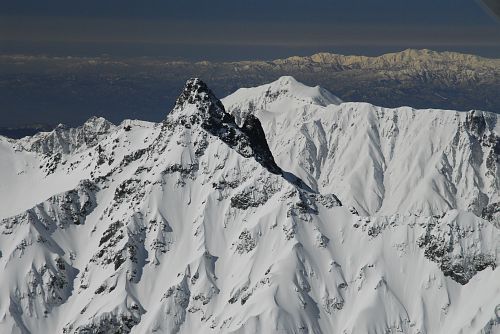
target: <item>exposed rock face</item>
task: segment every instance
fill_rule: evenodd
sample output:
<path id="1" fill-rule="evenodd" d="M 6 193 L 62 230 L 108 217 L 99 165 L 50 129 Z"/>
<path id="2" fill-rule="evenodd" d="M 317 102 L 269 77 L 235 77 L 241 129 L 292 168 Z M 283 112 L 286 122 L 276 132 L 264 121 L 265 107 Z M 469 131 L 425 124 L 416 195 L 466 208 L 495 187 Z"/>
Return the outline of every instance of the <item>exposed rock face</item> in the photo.
<path id="1" fill-rule="evenodd" d="M 255 159 L 273 173 L 280 174 L 281 170 L 276 164 L 267 143 L 265 135 L 260 122 L 256 117 L 250 115 L 245 119 L 241 128 L 237 126 L 233 115 L 226 112 L 222 104 L 207 87 L 205 83 L 198 79 L 189 79 L 186 84 L 183 91 L 177 101 L 171 116 L 169 116 L 165 122 L 167 128 L 171 128 L 172 122 L 180 122 L 183 126 L 188 127 L 199 125 L 205 130 L 214 136 L 218 137 L 225 143 L 245 157 L 255 157 Z M 192 114 L 185 113 L 185 109 L 191 106 L 196 107 L 196 112 Z"/>
<path id="2" fill-rule="evenodd" d="M 445 275 L 451 277 L 456 281 L 464 285 L 468 283 L 477 273 L 490 267 L 494 270 L 496 266 L 495 254 L 484 252 L 483 241 L 485 239 L 484 228 L 488 229 L 491 226 L 480 223 L 473 226 L 466 221 L 463 216 L 452 212 L 440 218 L 434 218 L 426 227 L 427 231 L 417 242 L 420 247 L 425 249 L 425 256 L 434 261 L 440 263 L 440 266 Z M 474 240 L 471 244 L 470 240 Z"/>

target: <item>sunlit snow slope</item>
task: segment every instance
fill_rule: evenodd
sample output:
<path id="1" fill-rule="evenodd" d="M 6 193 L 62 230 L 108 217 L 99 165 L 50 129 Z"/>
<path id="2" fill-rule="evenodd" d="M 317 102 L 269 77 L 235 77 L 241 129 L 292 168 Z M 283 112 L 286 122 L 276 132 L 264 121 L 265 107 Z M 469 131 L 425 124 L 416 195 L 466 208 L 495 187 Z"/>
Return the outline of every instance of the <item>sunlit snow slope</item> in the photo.
<path id="1" fill-rule="evenodd" d="M 363 104 L 345 104 L 323 89 L 306 87 L 290 78 L 283 78 L 267 86 L 239 91 L 223 101 L 235 118 L 199 79 L 189 79 L 170 114 L 159 124 L 130 120 L 116 126 L 101 118 L 93 118 L 75 130 L 60 126 L 55 131 L 15 141 L 0 137 L 0 333 L 415 333 L 500 333 L 500 293 L 498 205 L 498 137 L 497 118 L 487 113 L 460 113 L 448 111 L 414 111 L 408 108 L 390 110 Z"/>
<path id="2" fill-rule="evenodd" d="M 407 107 L 388 109 L 364 103 L 341 103 L 324 89 L 307 87 L 290 77 L 283 77 L 273 83 L 255 88 L 241 89 L 222 100 L 227 110 L 239 117 L 248 113 L 254 114 L 261 120 L 273 154 L 281 167 L 295 173 L 320 192 L 334 192 L 346 205 L 354 207 L 361 214 L 372 215 L 377 214 L 412 213 L 419 215 L 440 215 L 451 209 L 459 209 L 473 212 L 479 216 L 493 218 L 500 225 L 500 169 L 499 165 L 500 143 L 500 118 L 498 114 L 478 111 L 462 112 L 443 110 L 417 110 Z"/>

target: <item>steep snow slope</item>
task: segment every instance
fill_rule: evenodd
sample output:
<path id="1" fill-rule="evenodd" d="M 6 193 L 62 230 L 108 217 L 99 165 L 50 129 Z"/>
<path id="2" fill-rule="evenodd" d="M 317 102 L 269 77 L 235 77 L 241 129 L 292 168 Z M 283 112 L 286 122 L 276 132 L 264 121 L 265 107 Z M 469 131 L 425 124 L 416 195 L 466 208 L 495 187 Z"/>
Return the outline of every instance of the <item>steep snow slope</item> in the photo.
<path id="1" fill-rule="evenodd" d="M 388 109 L 364 103 L 339 103 L 332 95 L 319 88 L 307 88 L 290 77 L 283 77 L 275 82 L 259 87 L 239 90 L 222 100 L 227 109 L 238 118 L 251 112 L 261 120 L 272 151 L 281 167 L 295 173 L 320 192 L 335 192 L 344 203 L 355 208 L 363 215 L 405 213 L 414 213 L 420 215 L 439 215 L 451 209 L 467 210 L 500 223 L 499 211 L 500 207 L 500 115 L 479 111 L 463 112 L 440 110 L 417 110 L 407 107 Z M 302 92 L 315 89 L 317 93 L 312 98 L 304 100 Z M 318 101 L 331 101 L 328 105 Z"/>
<path id="2" fill-rule="evenodd" d="M 0 165 L 2 173 L 2 181 L 0 185 L 0 219 L 17 214 L 45 200 L 54 194 L 72 189 L 78 184 L 80 180 L 95 177 L 97 165 L 104 171 L 109 171 L 119 163 L 130 151 L 145 147 L 154 139 L 155 134 L 159 128 L 157 124 L 140 121 L 124 121 L 118 128 L 101 118 L 92 118 L 81 127 L 73 129 L 60 126 L 51 132 L 41 133 L 33 137 L 28 137 L 15 141 L 0 136 Z M 131 130 L 126 129 L 129 125 Z"/>
<path id="3" fill-rule="evenodd" d="M 500 321 L 496 314 L 500 303 L 499 230 L 490 222 L 465 211 L 451 210 L 440 216 L 429 217 L 406 214 L 362 218 L 341 205 L 336 196 L 326 191 L 316 192 L 275 161 L 258 119 L 250 115 L 234 120 L 201 80 L 188 81 L 173 110 L 161 125 L 131 121 L 100 133 L 99 141 L 46 156 L 28 146 L 20 150 L 18 141 L 1 140 L 1 167 L 10 173 L 9 187 L 1 188 L 2 200 L 7 198 L 10 190 L 32 184 L 33 193 L 57 183 L 58 189 L 37 204 L 22 203 L 27 206 L 12 215 L 7 206 L 0 209 L 4 217 L 0 223 L 0 333 L 417 333 L 499 333 Z"/>

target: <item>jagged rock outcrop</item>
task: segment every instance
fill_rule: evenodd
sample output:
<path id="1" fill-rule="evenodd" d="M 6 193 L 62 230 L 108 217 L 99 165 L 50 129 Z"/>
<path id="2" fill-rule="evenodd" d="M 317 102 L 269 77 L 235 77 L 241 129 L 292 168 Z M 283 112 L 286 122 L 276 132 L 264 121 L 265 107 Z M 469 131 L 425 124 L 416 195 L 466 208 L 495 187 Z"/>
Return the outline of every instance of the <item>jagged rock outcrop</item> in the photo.
<path id="1" fill-rule="evenodd" d="M 253 157 L 270 171 L 276 174 L 280 174 L 281 170 L 276 164 L 267 144 L 266 138 L 260 122 L 257 118 L 251 115 L 245 118 L 241 127 L 237 126 L 233 115 L 226 112 L 222 104 L 207 87 L 205 83 L 198 79 L 190 79 L 187 82 L 183 91 L 177 100 L 176 104 L 172 112 L 173 115 L 168 117 L 164 124 L 168 129 L 179 122 L 186 127 L 196 126 L 198 124 L 206 131 L 212 135 L 217 137 L 232 148 L 245 157 Z M 197 110 L 192 114 L 186 112 L 191 106 Z"/>

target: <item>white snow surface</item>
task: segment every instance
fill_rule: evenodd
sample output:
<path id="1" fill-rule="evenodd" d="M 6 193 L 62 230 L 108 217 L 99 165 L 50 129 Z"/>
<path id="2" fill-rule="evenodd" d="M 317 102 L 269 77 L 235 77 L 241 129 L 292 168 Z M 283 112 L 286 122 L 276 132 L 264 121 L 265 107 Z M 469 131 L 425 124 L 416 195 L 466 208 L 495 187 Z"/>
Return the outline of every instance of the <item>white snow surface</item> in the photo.
<path id="1" fill-rule="evenodd" d="M 309 88 L 325 96 L 306 99 L 290 97 L 298 85 L 297 95 L 302 96 L 302 92 L 309 91 L 291 77 L 284 77 L 268 85 L 239 90 L 222 100 L 227 110 L 238 119 L 251 112 L 261 120 L 272 152 L 279 166 L 297 175 L 318 191 L 335 193 L 345 205 L 355 207 L 361 215 L 388 215 L 398 213 L 412 213 L 420 215 L 440 215 L 451 209 L 471 211 L 479 215 L 489 205 L 500 202 L 500 172 L 498 155 L 500 151 L 500 114 L 478 111 L 462 112 L 446 110 L 417 110 L 407 107 L 392 109 L 384 108 L 365 103 L 338 103 L 323 88 Z M 283 94 L 267 94 L 268 91 L 276 92 L 287 91 Z M 332 101 L 327 104 L 313 101 Z M 288 90 L 289 82 L 294 82 Z"/>
<path id="2" fill-rule="evenodd" d="M 16 140 L 0 138 L 0 333 L 412 333 L 500 333 L 500 235 L 498 227 L 499 175 L 495 142 L 498 138 L 498 115 L 484 112 L 462 112 L 435 110 L 387 109 L 361 103 L 344 103 L 321 87 L 309 88 L 288 77 L 258 88 L 241 89 L 222 101 L 236 117 L 236 122 L 199 80 L 189 80 L 173 111 L 159 124 L 130 120 L 116 126 L 101 118 L 93 118 L 77 129 L 59 127 L 52 132 Z M 248 122 L 250 112 L 260 119 L 266 138 L 256 138 L 260 124 Z M 282 173 L 277 171 L 261 140 L 266 139 Z"/>

